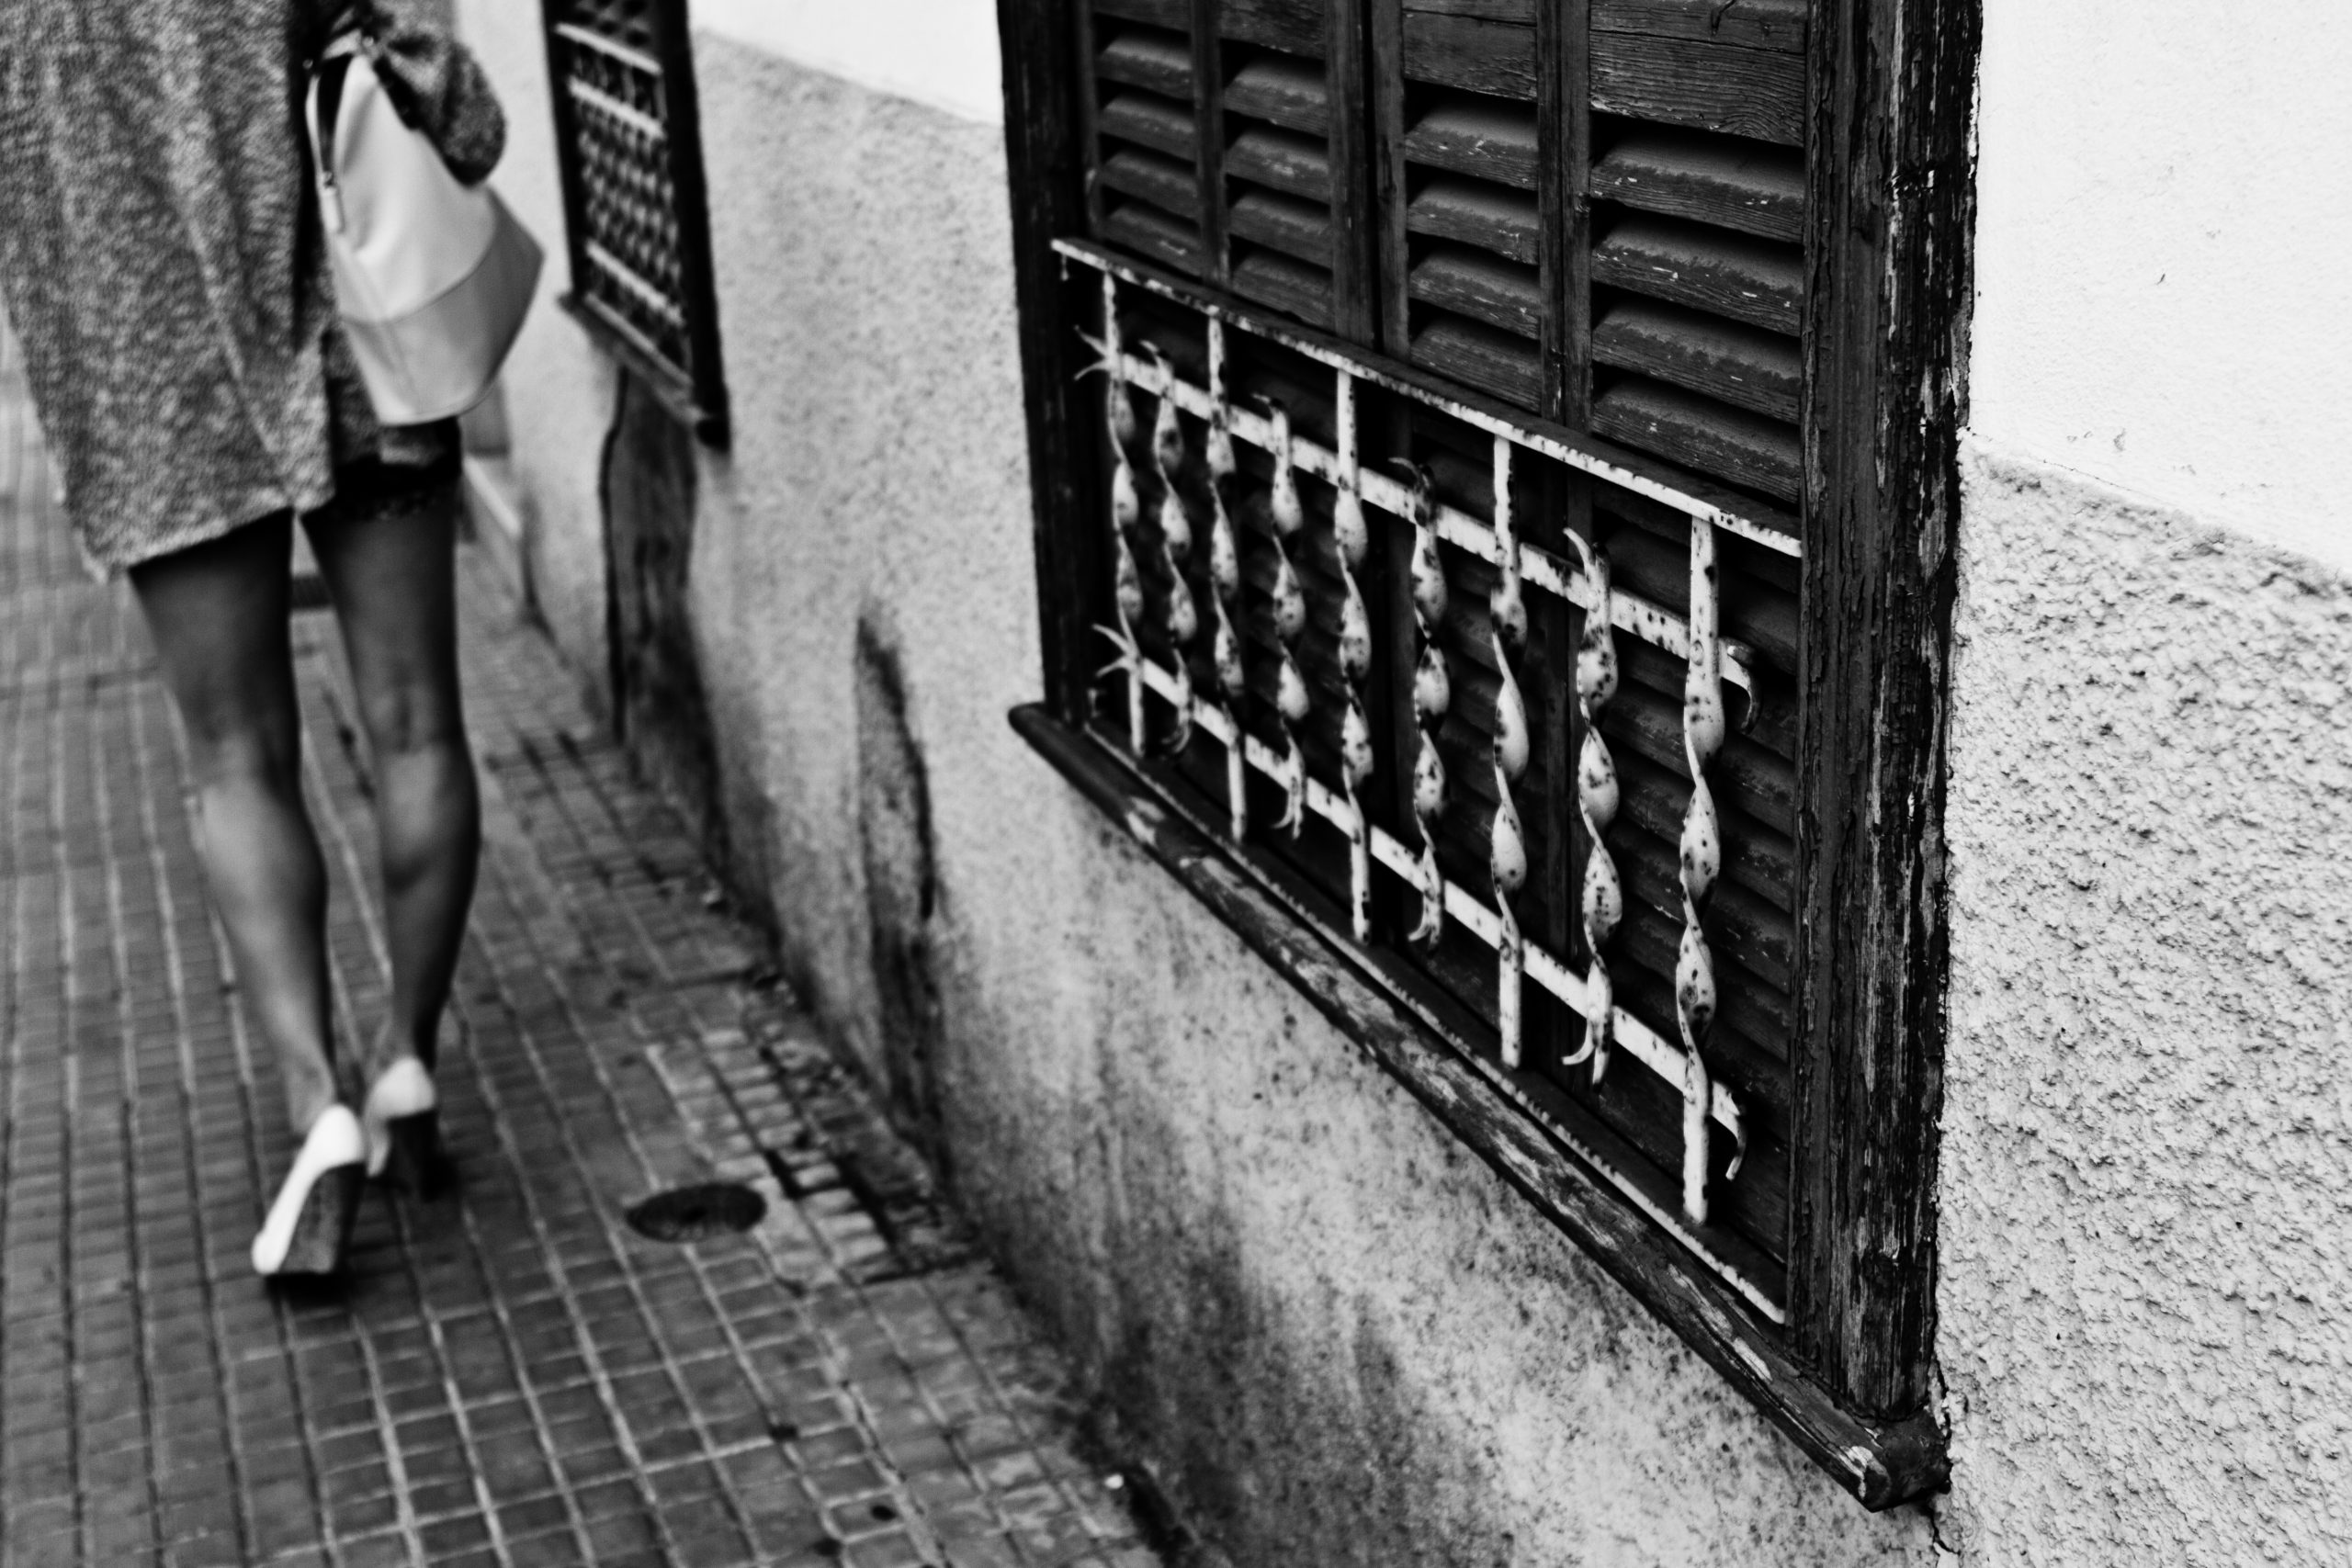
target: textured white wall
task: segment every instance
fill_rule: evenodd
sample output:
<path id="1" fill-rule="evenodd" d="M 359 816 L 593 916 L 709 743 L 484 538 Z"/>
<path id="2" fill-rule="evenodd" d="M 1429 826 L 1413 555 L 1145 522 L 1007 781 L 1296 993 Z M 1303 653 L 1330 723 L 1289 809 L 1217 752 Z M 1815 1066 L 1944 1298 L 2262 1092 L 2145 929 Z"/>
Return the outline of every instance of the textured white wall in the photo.
<path id="1" fill-rule="evenodd" d="M 2352 360 L 2352 303 L 2344 288 L 2352 243 L 2352 6 L 2340 0 L 2272 0 L 2222 7 L 2202 0 L 1984 0 L 1973 418 L 1977 432 L 2006 447 L 2066 466 L 2264 541 L 2352 567 L 2352 511 L 2342 502 L 2352 413 L 2343 378 Z"/>
<path id="2" fill-rule="evenodd" d="M 2041 464 L 1977 449 L 1968 455 L 1951 750 L 1951 993 L 1941 1193 L 1940 1362 L 1954 1433 L 1955 1505 L 1945 1529 L 1971 1563 L 2352 1563 L 2352 585 L 2342 574 Z"/>
<path id="3" fill-rule="evenodd" d="M 691 0 L 690 16 L 696 28 L 850 81 L 985 123 L 1001 123 L 1001 86 L 996 9 L 993 0 Z"/>

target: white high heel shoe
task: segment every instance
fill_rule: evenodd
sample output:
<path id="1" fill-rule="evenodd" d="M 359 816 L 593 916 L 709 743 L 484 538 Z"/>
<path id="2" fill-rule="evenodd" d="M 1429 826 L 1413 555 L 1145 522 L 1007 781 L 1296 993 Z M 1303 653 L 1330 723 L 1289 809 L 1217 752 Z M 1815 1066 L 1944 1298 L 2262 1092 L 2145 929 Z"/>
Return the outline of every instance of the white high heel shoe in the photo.
<path id="1" fill-rule="evenodd" d="M 437 1092 L 429 1070 L 415 1056 L 403 1056 L 379 1075 L 369 1088 L 364 1102 L 367 1173 L 369 1178 L 385 1178 L 396 1186 L 421 1196 L 432 1197 L 447 1176 L 438 1131 Z"/>
<path id="2" fill-rule="evenodd" d="M 256 1272 L 266 1277 L 331 1275 L 341 1269 L 362 1192 L 367 1144 L 358 1120 L 346 1106 L 330 1105 L 313 1123 L 252 1246 L 251 1261 Z"/>

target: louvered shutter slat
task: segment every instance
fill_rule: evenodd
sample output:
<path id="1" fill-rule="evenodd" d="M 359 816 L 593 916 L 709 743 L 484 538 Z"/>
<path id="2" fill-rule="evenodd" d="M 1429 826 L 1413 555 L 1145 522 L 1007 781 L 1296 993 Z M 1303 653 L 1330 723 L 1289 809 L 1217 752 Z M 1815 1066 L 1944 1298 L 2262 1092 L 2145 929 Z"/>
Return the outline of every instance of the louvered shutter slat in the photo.
<path id="1" fill-rule="evenodd" d="M 1437 317 L 1413 334 L 1411 357 L 1521 408 L 1540 402 L 1544 371 L 1536 345 L 1526 338 L 1460 316 L 1448 314 Z"/>
<path id="2" fill-rule="evenodd" d="M 1100 51 L 1095 66 L 1102 79 L 1136 85 L 1174 100 L 1189 100 L 1193 90 L 1193 72 L 1189 45 L 1181 38 L 1139 29 L 1121 33 Z"/>
<path id="3" fill-rule="evenodd" d="M 1189 109 L 1148 95 L 1128 94 L 1113 98 L 1102 111 L 1098 124 L 1102 135 L 1148 147 L 1188 161 L 1193 153 L 1193 123 Z"/>
<path id="4" fill-rule="evenodd" d="M 1228 227 L 1234 235 L 1273 247 L 1295 258 L 1320 265 L 1328 264 L 1331 235 L 1328 205 L 1307 202 L 1271 191 L 1252 189 L 1233 199 L 1228 211 Z"/>
<path id="5" fill-rule="evenodd" d="M 1100 173 L 1102 185 L 1110 189 L 1135 195 L 1167 211 L 1196 220 L 1199 214 L 1197 181 L 1192 167 L 1152 152 L 1126 147 L 1105 157 Z"/>
<path id="6" fill-rule="evenodd" d="M 1532 196 L 1483 180 L 1443 177 L 1431 179 L 1411 200 L 1408 209 L 1408 227 L 1412 232 L 1464 242 L 1531 267 L 1539 262 L 1540 214 Z"/>
<path id="7" fill-rule="evenodd" d="M 1233 289 L 1244 297 L 1274 306 L 1320 328 L 1331 326 L 1329 271 L 1267 248 L 1244 256 L 1232 266 Z"/>
<path id="8" fill-rule="evenodd" d="M 1636 447 L 1667 452 L 1681 461 L 1782 500 L 1794 502 L 1801 493 L 1801 455 L 1794 430 L 1790 425 L 1676 387 L 1645 378 L 1632 378 L 1608 389 L 1595 399 L 1592 423 L 1597 433 Z"/>
<path id="9" fill-rule="evenodd" d="M 1781 420 L 1792 422 L 1798 417 L 1802 374 L 1801 359 L 1792 339 L 1706 315 L 1645 300 L 1629 300 L 1611 306 L 1594 326 L 1593 353 L 1597 363 L 1639 372 Z"/>
<path id="10" fill-rule="evenodd" d="M 1804 274 L 1802 249 L 1651 214 L 1630 214 L 1613 223 L 1592 254 L 1593 281 L 1617 287 L 1793 336 L 1802 326 Z"/>
<path id="11" fill-rule="evenodd" d="M 1626 131 L 1593 166 L 1593 194 L 1632 208 L 1732 229 L 1793 244 L 1802 242 L 1804 197 L 1804 162 L 1799 150 L 1678 128 L 1643 127 Z"/>
<path id="12" fill-rule="evenodd" d="M 1463 96 L 1436 101 L 1409 126 L 1403 139 L 1403 151 L 1411 164 L 1472 175 L 1532 191 L 1537 184 L 1538 152 L 1535 119 L 1531 106 L 1484 103 Z"/>
<path id="13" fill-rule="evenodd" d="M 1532 339 L 1540 332 L 1544 302 L 1532 268 L 1459 245 L 1434 248 L 1412 269 L 1411 296 Z"/>
<path id="14" fill-rule="evenodd" d="M 1257 59 L 1236 73 L 1225 85 L 1225 107 L 1228 113 L 1245 115 L 1321 137 L 1329 132 L 1329 98 L 1320 71 L 1306 62 L 1269 56 Z"/>
<path id="15" fill-rule="evenodd" d="M 1169 267 L 1182 272 L 1199 271 L 1201 256 L 1197 228 L 1159 209 L 1136 201 L 1112 206 L 1102 221 L 1106 237 Z"/>
<path id="16" fill-rule="evenodd" d="M 1331 191 L 1329 160 L 1325 143 L 1313 138 L 1270 126 L 1253 126 L 1238 134 L 1227 151 L 1226 167 L 1228 176 L 1329 204 Z"/>

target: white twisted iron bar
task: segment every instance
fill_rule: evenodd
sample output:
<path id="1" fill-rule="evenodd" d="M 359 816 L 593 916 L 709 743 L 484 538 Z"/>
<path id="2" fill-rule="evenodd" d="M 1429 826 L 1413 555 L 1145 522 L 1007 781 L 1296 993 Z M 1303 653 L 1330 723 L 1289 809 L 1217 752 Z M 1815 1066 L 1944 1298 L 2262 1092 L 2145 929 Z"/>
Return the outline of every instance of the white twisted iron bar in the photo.
<path id="1" fill-rule="evenodd" d="M 1146 611 L 1140 574 L 1129 540 L 1141 520 L 1140 494 L 1130 455 L 1138 426 L 1130 392 L 1134 360 L 1122 351 L 1117 311 L 1117 279 L 1105 275 L 1103 338 L 1086 340 L 1100 356 L 1088 371 L 1102 371 L 1106 376 L 1105 413 L 1114 462 L 1111 486 L 1115 627 L 1098 627 L 1114 646 L 1117 654 L 1100 672 L 1125 671 L 1130 749 L 1141 754 L 1147 742 L 1143 667 L 1145 661 L 1134 628 Z"/>
<path id="2" fill-rule="evenodd" d="M 1489 853 L 1495 906 L 1436 874 L 1430 851 L 1436 815 L 1422 810 L 1417 767 L 1415 807 L 1424 842 L 1419 852 L 1365 818 L 1350 776 L 1338 793 L 1306 773 L 1284 710 L 1287 756 L 1242 732 L 1227 708 L 1197 699 L 1187 673 L 1168 669 L 1132 648 L 1120 663 L 1246 761 L 1294 790 L 1292 811 L 1314 810 L 1414 887 L 1427 890 L 1424 927 L 1448 917 L 1497 951 L 1506 1066 L 1518 1065 L 1517 976 L 1532 979 L 1588 1021 L 1585 1048 L 1599 1078 L 1611 1041 L 1679 1091 L 1684 1101 L 1681 1219 L 1707 1224 L 1712 1127 L 1721 1125 L 1736 1141 L 1725 1180 L 1736 1175 L 1747 1147 L 1745 1122 L 1735 1096 L 1713 1079 L 1703 1055 L 1715 1005 L 1713 963 L 1701 919 L 1721 867 L 1720 830 L 1704 773 L 1724 738 L 1724 678 L 1749 686 L 1745 650 L 1720 637 L 1715 540 L 1724 513 L 1646 480 L 1645 493 L 1681 504 L 1690 522 L 1690 616 L 1686 620 L 1611 589 L 1606 555 L 1577 537 L 1583 570 L 1517 540 L 1509 484 L 1516 446 L 1544 449 L 1520 431 L 1495 430 L 1495 525 L 1435 502 L 1425 470 L 1412 469 L 1409 486 L 1363 467 L 1355 451 L 1353 372 L 1339 364 L 1340 452 L 1295 436 L 1285 411 L 1270 403 L 1262 418 L 1229 409 L 1224 392 L 1224 324 L 1211 310 L 1213 390 L 1185 383 L 1156 353 L 1148 365 L 1121 352 L 1114 335 L 1100 345 L 1114 388 L 1114 445 L 1118 394 L 1129 383 L 1273 456 L 1277 538 L 1295 535 L 1281 520 L 1296 503 L 1299 469 L 1333 482 L 1361 528 L 1363 500 L 1413 523 L 1417 641 L 1430 653 L 1447 590 L 1436 542 L 1442 538 L 1496 565 L 1501 576 L 1489 605 L 1503 689 L 1498 694 L 1494 761 L 1500 806 Z M 1686 660 L 1685 758 L 1695 785 L 1680 843 L 1685 929 L 1675 978 L 1680 1049 L 1614 1005 L 1613 984 L 1599 955 L 1622 911 L 1622 890 L 1600 839 L 1618 804 L 1614 769 L 1596 722 L 1617 685 L 1613 631 L 1627 630 Z M 1525 632 L 1522 584 L 1551 592 L 1587 611 L 1587 631 L 1577 657 L 1577 698 L 1586 730 L 1577 800 L 1593 849 L 1583 890 L 1587 936 L 1597 960 L 1584 976 L 1520 932 L 1511 906 L 1513 852 L 1523 882 L 1525 855 L 1510 787 L 1525 763 L 1526 723 L 1513 661 Z M 1774 1322 L 1785 1321 L 1781 1307 L 1685 1231 L 1682 1238 Z M 1448 705 L 1429 682 L 1425 659 L 1415 682 L 1424 754 L 1433 753 L 1429 722 Z M 1635 1183 L 1618 1183 L 1644 1211 L 1682 1231 Z M 1106 310 L 1115 326 L 1115 276 L 1106 271 Z M 1124 446 L 1113 478 L 1116 515 Z M 1591 472 L 1612 467 L 1597 461 L 1575 465 Z M 1344 561 L 1350 547 L 1334 516 Z"/>
<path id="3" fill-rule="evenodd" d="M 1526 946 L 1513 904 L 1527 877 L 1528 864 L 1523 829 L 1512 794 L 1526 769 L 1530 754 L 1530 727 L 1517 669 L 1526 645 L 1528 616 L 1521 586 L 1512 495 L 1514 446 L 1498 436 L 1493 442 L 1494 527 L 1499 558 L 1498 581 L 1489 597 L 1490 627 L 1498 677 L 1492 753 L 1497 806 L 1490 830 L 1490 874 L 1499 923 L 1498 952 L 1498 1023 L 1500 1057 L 1507 1067 L 1520 1067 L 1522 1051 L 1522 994 Z"/>
<path id="4" fill-rule="evenodd" d="M 1173 701 L 1174 727 L 1163 745 L 1170 755 L 1182 752 L 1189 744 L 1193 728 L 1191 664 L 1183 650 L 1199 632 L 1198 614 L 1183 568 L 1190 555 L 1192 537 L 1191 519 L 1179 488 L 1185 455 L 1182 424 L 1174 400 L 1162 397 L 1159 400 L 1153 431 L 1153 452 L 1162 491 L 1158 515 L 1160 539 L 1160 566 L 1167 582 L 1164 629 L 1174 658 L 1173 669 L 1179 683 L 1179 696 Z M 1165 362 L 1156 345 L 1150 345 L 1154 362 L 1165 372 Z"/>
<path id="5" fill-rule="evenodd" d="M 1421 913 L 1408 940 L 1432 947 L 1442 938 L 1445 886 L 1436 853 L 1438 828 L 1447 803 L 1448 778 L 1437 739 L 1451 704 L 1451 674 L 1437 637 L 1447 609 L 1448 589 L 1434 525 L 1434 486 L 1428 469 L 1405 464 L 1413 476 L 1409 516 L 1415 536 L 1410 563 L 1410 589 L 1415 618 L 1416 663 L 1412 694 L 1417 724 L 1416 755 L 1411 778 L 1411 801 L 1422 844 L 1413 877 L 1421 898 Z"/>
<path id="6" fill-rule="evenodd" d="M 1309 694 L 1296 659 L 1297 645 L 1307 620 L 1304 588 L 1293 559 L 1293 550 L 1306 522 L 1292 457 L 1287 411 L 1279 404 L 1267 404 L 1274 467 L 1268 507 L 1276 546 L 1276 575 L 1269 603 L 1281 652 L 1277 669 L 1276 712 L 1287 750 L 1281 777 L 1285 792 L 1284 812 L 1276 825 L 1296 838 L 1305 822 L 1304 798 L 1307 772 L 1295 730 L 1309 713 Z"/>
<path id="7" fill-rule="evenodd" d="M 1587 861 L 1579 893 L 1579 907 L 1589 958 L 1588 982 L 1592 998 L 1582 1047 L 1563 1064 L 1572 1066 L 1590 1058 L 1592 1081 L 1597 1085 L 1605 1075 L 1615 1015 L 1613 984 L 1605 952 L 1623 914 L 1623 888 L 1604 836 L 1620 806 L 1620 791 L 1613 760 L 1602 728 L 1601 716 L 1617 688 L 1618 671 L 1611 613 L 1611 565 L 1603 548 L 1571 534 L 1583 558 L 1591 598 L 1576 657 L 1575 680 L 1581 739 L 1577 774 L 1577 807 L 1587 845 Z"/>
<path id="8" fill-rule="evenodd" d="M 1210 405 L 1206 446 L 1212 509 L 1208 567 L 1214 619 L 1212 656 L 1220 696 L 1219 712 L 1230 733 L 1239 733 L 1234 716 L 1245 694 L 1246 677 L 1239 632 L 1234 619 L 1241 585 L 1238 537 L 1232 513 L 1238 504 L 1238 468 L 1229 426 L 1224 322 L 1213 320 L 1209 322 Z M 1227 806 L 1231 836 L 1238 843 L 1248 835 L 1247 763 L 1241 749 L 1229 743 L 1226 746 Z"/>
<path id="9" fill-rule="evenodd" d="M 1689 648 L 1684 708 L 1685 761 L 1692 785 L 1679 842 L 1679 871 L 1684 922 L 1676 971 L 1676 1006 L 1684 1046 L 1683 1209 L 1695 1224 L 1708 1222 L 1709 1108 L 1714 1094 L 1704 1052 L 1718 1002 L 1713 956 L 1702 925 L 1703 911 L 1722 870 L 1721 829 L 1705 772 L 1724 739 L 1725 719 L 1720 673 L 1716 545 L 1713 525 L 1694 520 L 1690 527 Z M 1736 1174 L 1740 1161 L 1735 1156 L 1729 1174 Z"/>
<path id="10" fill-rule="evenodd" d="M 1369 941 L 1371 930 L 1370 847 L 1357 791 L 1374 768 L 1371 728 L 1363 707 L 1364 685 L 1373 660 L 1370 617 L 1357 580 L 1369 547 L 1369 531 L 1354 482 L 1358 451 L 1355 382 L 1344 373 L 1338 375 L 1335 397 L 1340 479 L 1334 498 L 1333 529 L 1342 586 L 1341 619 L 1337 656 L 1347 690 L 1340 744 L 1341 778 L 1353 826 L 1349 829 L 1351 931 L 1359 942 Z M 1222 355 L 1222 323 L 1216 323 L 1212 344 Z"/>

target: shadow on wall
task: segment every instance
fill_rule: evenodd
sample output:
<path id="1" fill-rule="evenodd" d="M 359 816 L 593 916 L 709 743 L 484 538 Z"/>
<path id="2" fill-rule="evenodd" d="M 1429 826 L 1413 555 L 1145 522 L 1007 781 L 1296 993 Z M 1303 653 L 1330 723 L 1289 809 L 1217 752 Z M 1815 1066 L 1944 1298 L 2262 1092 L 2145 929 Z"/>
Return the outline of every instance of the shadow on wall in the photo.
<path id="1" fill-rule="evenodd" d="M 724 877 L 733 871 L 715 738 L 694 634 L 689 592 L 695 507 L 695 456 L 693 436 L 637 377 L 622 371 L 616 415 L 605 446 L 600 480 L 607 555 L 609 680 L 615 727 L 637 767 L 687 818 L 708 865 Z"/>
<path id="2" fill-rule="evenodd" d="M 858 826 L 872 947 L 871 963 L 877 1004 L 883 1074 L 893 1111 L 944 1179 L 952 1181 L 936 1083 L 943 1022 L 936 968 L 938 897 L 928 773 L 909 723 L 907 694 L 897 639 L 878 607 L 868 605 L 858 624 L 854 660 L 858 753 Z"/>

